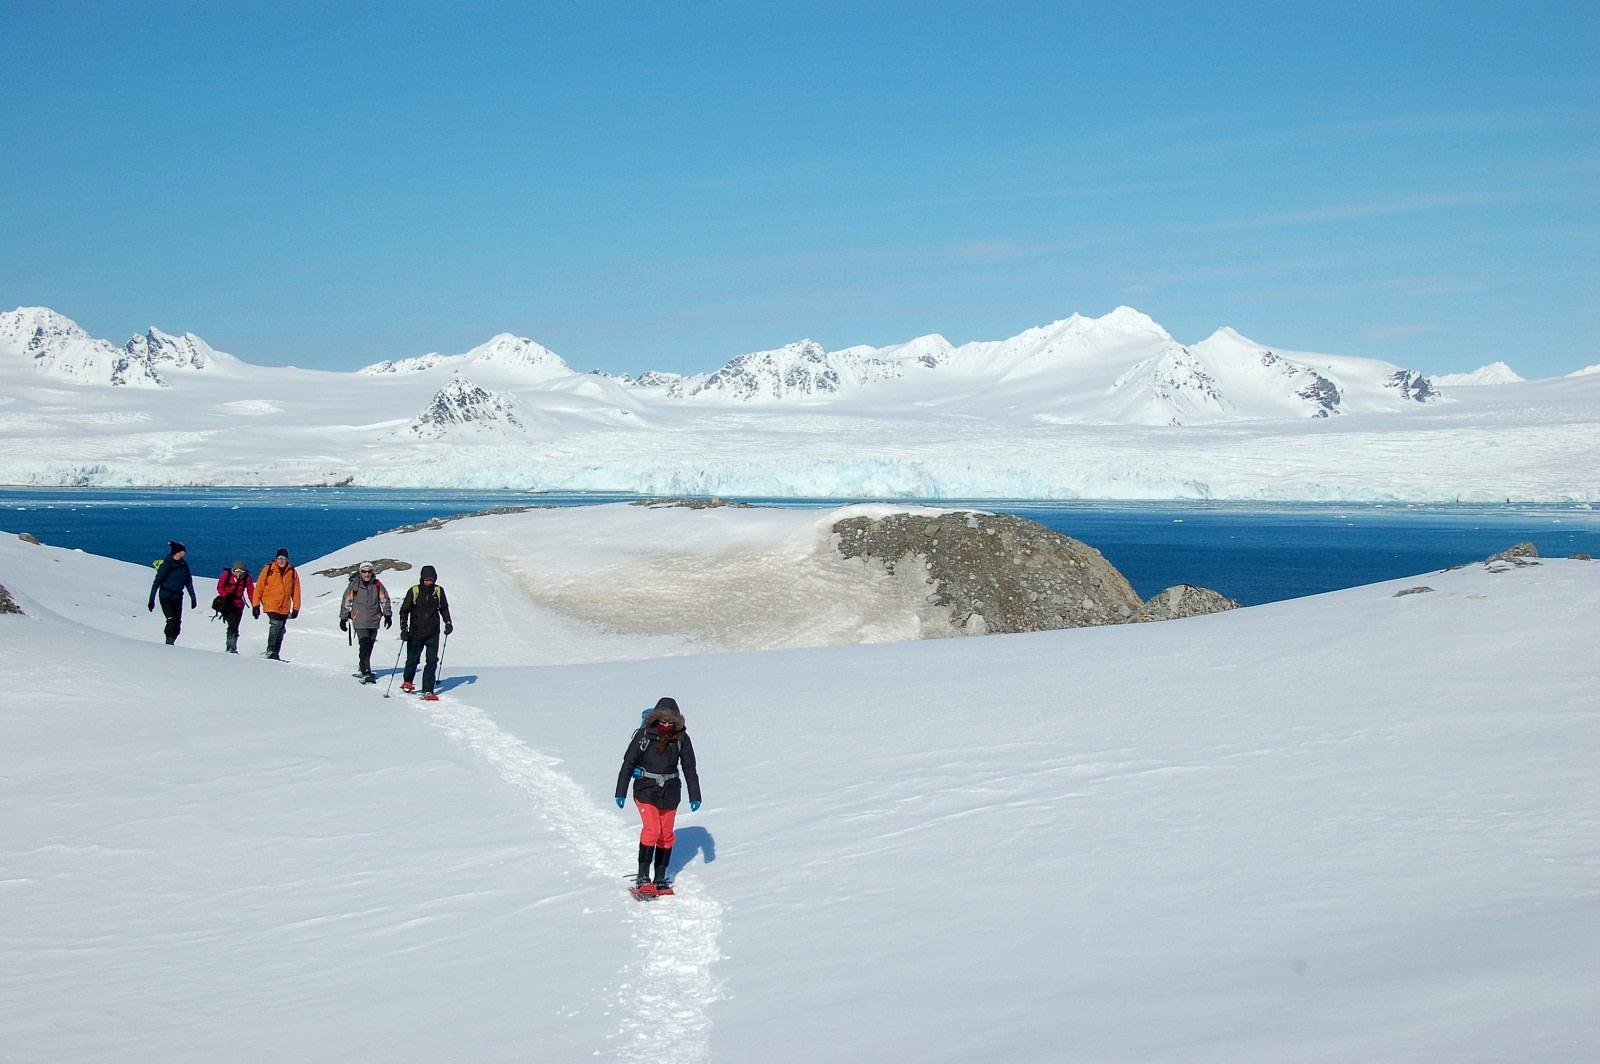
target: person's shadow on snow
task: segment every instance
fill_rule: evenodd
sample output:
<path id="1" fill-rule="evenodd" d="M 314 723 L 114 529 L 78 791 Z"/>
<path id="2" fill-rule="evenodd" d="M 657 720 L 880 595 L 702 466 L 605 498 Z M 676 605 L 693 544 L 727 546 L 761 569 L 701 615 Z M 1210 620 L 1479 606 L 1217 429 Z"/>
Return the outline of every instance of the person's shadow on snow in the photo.
<path id="1" fill-rule="evenodd" d="M 704 863 L 709 864 L 715 860 L 715 844 L 713 836 L 703 827 L 678 827 L 675 831 L 675 839 L 668 871 L 674 875 L 698 855 L 702 855 Z"/>
<path id="2" fill-rule="evenodd" d="M 440 693 L 448 692 L 459 686 L 475 684 L 478 678 L 474 673 L 470 675 L 458 675 L 440 679 L 436 685 L 436 691 Z"/>

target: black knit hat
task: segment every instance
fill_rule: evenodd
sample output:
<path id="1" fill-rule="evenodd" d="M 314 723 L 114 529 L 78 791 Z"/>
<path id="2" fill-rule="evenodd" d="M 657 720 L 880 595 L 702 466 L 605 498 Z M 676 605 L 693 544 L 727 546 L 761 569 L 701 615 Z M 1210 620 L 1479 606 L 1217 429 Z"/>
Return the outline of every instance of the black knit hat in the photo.
<path id="1" fill-rule="evenodd" d="M 169 553 L 173 555 L 186 551 L 186 547 L 182 542 L 176 541 L 169 541 Z"/>
<path id="2" fill-rule="evenodd" d="M 275 555 L 275 559 L 280 557 L 287 560 L 290 556 L 287 548 L 279 548 Z"/>

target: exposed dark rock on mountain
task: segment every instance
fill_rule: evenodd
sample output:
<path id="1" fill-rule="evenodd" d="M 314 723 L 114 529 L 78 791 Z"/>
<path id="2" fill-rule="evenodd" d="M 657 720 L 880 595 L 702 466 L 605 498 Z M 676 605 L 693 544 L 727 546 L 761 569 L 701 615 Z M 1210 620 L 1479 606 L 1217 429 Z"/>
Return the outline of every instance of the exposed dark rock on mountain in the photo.
<path id="1" fill-rule="evenodd" d="M 1394 388 L 1407 398 L 1419 402 L 1427 402 L 1438 397 L 1437 393 L 1428 379 L 1422 374 L 1412 370 L 1400 369 L 1390 374 L 1386 381 L 1386 386 Z"/>
<path id="2" fill-rule="evenodd" d="M 22 610 L 15 602 L 6 588 L 0 584 L 0 615 L 7 614 L 23 614 Z"/>
<path id="3" fill-rule="evenodd" d="M 449 429 L 461 426 L 504 427 L 519 430 L 523 427 L 517 416 L 515 399 L 507 394 L 489 391 L 456 376 L 435 394 L 428 406 L 409 424 L 410 432 L 423 437 L 439 437 Z"/>

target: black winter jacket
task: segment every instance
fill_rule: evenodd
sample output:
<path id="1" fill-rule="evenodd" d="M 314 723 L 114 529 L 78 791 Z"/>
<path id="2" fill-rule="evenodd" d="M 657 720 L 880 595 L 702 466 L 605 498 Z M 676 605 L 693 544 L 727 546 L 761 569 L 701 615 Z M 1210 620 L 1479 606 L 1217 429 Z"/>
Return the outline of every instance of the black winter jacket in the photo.
<path id="1" fill-rule="evenodd" d="M 451 615 L 444 589 L 436 583 L 430 591 L 419 584 L 412 587 L 404 596 L 400 610 L 400 623 L 403 631 L 408 632 L 411 640 L 421 641 L 439 636 L 442 624 L 451 624 Z"/>
<path id="2" fill-rule="evenodd" d="M 686 731 L 678 731 L 675 738 L 667 738 L 664 743 L 659 735 L 641 727 L 635 731 L 629 742 L 616 783 L 615 797 L 624 797 L 630 778 L 633 783 L 633 796 L 636 801 L 666 810 L 678 809 L 682 798 L 682 784 L 687 781 L 689 800 L 697 802 L 702 799 L 692 742 Z M 663 784 L 650 776 L 633 776 L 635 767 L 657 775 L 677 775 Z"/>

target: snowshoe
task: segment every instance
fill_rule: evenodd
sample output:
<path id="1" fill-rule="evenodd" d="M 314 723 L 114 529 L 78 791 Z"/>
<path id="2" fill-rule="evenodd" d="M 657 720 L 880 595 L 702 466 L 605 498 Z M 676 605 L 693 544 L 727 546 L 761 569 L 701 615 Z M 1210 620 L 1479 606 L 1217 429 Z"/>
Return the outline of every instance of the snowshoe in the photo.
<path id="1" fill-rule="evenodd" d="M 411 682 L 405 681 L 400 684 L 400 690 L 405 693 L 411 693 L 416 690 L 415 685 Z"/>
<path id="2" fill-rule="evenodd" d="M 422 692 L 421 699 L 425 701 L 439 701 L 439 696 L 435 693 L 430 691 L 428 692 Z"/>

